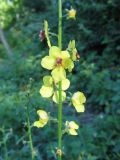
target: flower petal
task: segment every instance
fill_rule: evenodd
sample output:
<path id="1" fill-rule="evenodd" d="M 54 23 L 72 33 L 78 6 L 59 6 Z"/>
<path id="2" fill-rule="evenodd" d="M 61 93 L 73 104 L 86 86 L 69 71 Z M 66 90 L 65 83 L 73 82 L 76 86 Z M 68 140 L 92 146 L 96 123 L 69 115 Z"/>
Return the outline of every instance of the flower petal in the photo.
<path id="1" fill-rule="evenodd" d="M 42 120 L 38 120 L 40 121 L 35 121 L 33 125 L 34 127 L 41 128 L 43 127 L 48 123 Z"/>
<path id="2" fill-rule="evenodd" d="M 76 110 L 78 113 L 86 111 L 85 110 L 85 108 L 83 104 L 78 104 L 80 105 L 74 106 Z"/>
<path id="3" fill-rule="evenodd" d="M 47 123 L 46 121 L 40 120 L 39 121 L 35 121 L 33 125 L 35 127 L 40 128 L 44 127 Z"/>
<path id="4" fill-rule="evenodd" d="M 59 102 L 59 92 L 57 90 L 55 93 L 54 91 L 53 100 L 56 104 L 57 103 Z M 65 101 L 66 97 L 66 94 L 63 90 L 62 92 L 62 101 Z"/>
<path id="5" fill-rule="evenodd" d="M 49 56 L 56 58 L 59 57 L 61 51 L 60 50 L 57 46 L 52 46 L 49 51 Z"/>
<path id="6" fill-rule="evenodd" d="M 50 70 L 54 69 L 56 62 L 54 58 L 50 56 L 46 56 L 42 59 L 41 63 L 42 67 L 46 69 Z"/>
<path id="7" fill-rule="evenodd" d="M 62 90 L 67 90 L 68 89 L 70 85 L 70 81 L 68 79 L 64 79 L 63 81 L 62 79 Z"/>
<path id="8" fill-rule="evenodd" d="M 53 78 L 55 82 L 55 83 L 59 83 L 58 82 L 63 80 L 66 79 L 66 73 L 63 67 L 59 66 L 61 67 L 56 67 L 51 73 Z"/>
<path id="9" fill-rule="evenodd" d="M 79 98 L 81 102 L 81 103 L 85 103 L 86 102 L 86 98 L 84 94 L 81 92 L 77 93 L 79 94 Z"/>
<path id="10" fill-rule="evenodd" d="M 63 81 L 62 79 L 62 90 L 64 91 L 68 89 L 70 85 L 70 81 L 68 79 L 64 79 Z M 57 90 L 59 88 L 59 84 L 57 82 L 56 84 Z"/>
<path id="11" fill-rule="evenodd" d="M 70 58 L 68 59 L 63 60 L 63 65 L 66 70 L 67 68 L 70 73 L 74 67 L 74 63 L 73 62 Z"/>
<path id="12" fill-rule="evenodd" d="M 41 125 L 40 121 L 35 121 L 33 125 L 35 127 L 39 128 L 45 126 L 43 124 Z"/>
<path id="13" fill-rule="evenodd" d="M 73 136 L 78 135 L 77 131 L 74 129 L 69 129 L 69 134 L 71 135 L 75 135 Z"/>
<path id="14" fill-rule="evenodd" d="M 38 110 L 37 113 L 42 120 L 48 120 L 48 117 L 47 112 L 46 112 L 43 110 Z"/>
<path id="15" fill-rule="evenodd" d="M 77 125 L 78 124 L 73 121 L 70 121 L 69 123 L 69 127 L 72 129 L 78 129 L 80 127 Z"/>
<path id="16" fill-rule="evenodd" d="M 51 97 L 53 93 L 53 88 L 51 87 L 47 87 L 43 85 L 40 90 L 41 91 L 39 91 L 42 97 L 47 98 Z"/>
<path id="17" fill-rule="evenodd" d="M 52 86 L 53 82 L 53 80 L 51 76 L 44 76 L 43 78 L 43 82 L 46 87 L 48 87 Z"/>
<path id="18" fill-rule="evenodd" d="M 61 57 L 62 59 L 66 59 L 70 58 L 70 55 L 68 51 L 67 50 L 65 51 L 61 51 Z"/>
<path id="19" fill-rule="evenodd" d="M 78 106 L 76 105 L 82 104 L 86 102 L 86 98 L 84 94 L 82 92 L 78 91 L 79 92 L 74 93 L 72 97 L 72 101 L 74 106 Z"/>

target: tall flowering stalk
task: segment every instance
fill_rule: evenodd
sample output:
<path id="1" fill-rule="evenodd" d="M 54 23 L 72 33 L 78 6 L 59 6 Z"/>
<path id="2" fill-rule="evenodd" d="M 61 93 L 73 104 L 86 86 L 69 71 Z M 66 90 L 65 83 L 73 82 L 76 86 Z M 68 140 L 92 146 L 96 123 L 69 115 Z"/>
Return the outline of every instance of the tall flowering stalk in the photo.
<path id="1" fill-rule="evenodd" d="M 59 97 L 58 112 L 58 152 L 59 150 L 58 155 L 58 160 L 61 160 L 62 152 L 62 81 L 59 81 Z M 59 0 L 58 9 L 59 12 L 58 17 L 59 21 L 58 28 L 58 45 L 61 51 L 62 49 L 62 0 Z"/>
<path id="2" fill-rule="evenodd" d="M 49 28 L 48 23 L 47 21 L 44 21 L 44 30 L 45 31 L 40 32 L 40 36 L 43 41 L 43 38 L 46 38 L 49 49 L 49 55 L 42 58 L 41 63 L 42 67 L 50 71 L 50 75 L 47 75 L 43 77 L 43 84 L 39 91 L 41 96 L 44 98 L 51 98 L 52 101 L 58 105 L 58 117 L 57 121 L 58 127 L 58 145 L 56 154 L 58 160 L 62 160 L 63 153 L 62 142 L 62 134 L 67 133 L 74 136 L 78 135 L 77 129 L 78 131 L 79 126 L 76 122 L 72 121 L 67 121 L 63 122 L 62 117 L 62 111 L 63 103 L 66 99 L 67 95 L 66 96 L 66 91 L 69 87 L 70 86 L 70 82 L 67 78 L 67 73 L 72 71 L 74 67 L 74 63 L 78 61 L 80 57 L 77 51 L 75 44 L 75 40 L 71 40 L 68 45 L 67 49 L 65 50 L 62 49 L 62 0 L 58 0 L 58 36 L 57 34 L 58 40 L 58 46 L 56 46 L 52 45 L 50 39 L 50 35 L 57 35 L 54 33 L 49 32 Z M 77 112 L 84 112 L 85 108 L 84 109 L 84 104 L 86 101 L 86 99 L 83 93 L 79 91 L 77 91 L 69 98 L 70 100 L 71 105 L 74 106 Z M 38 120 L 34 122 L 34 126 L 38 128 L 41 128 L 45 126 L 48 122 L 48 121 L 52 120 L 51 115 L 49 114 L 45 111 L 41 109 L 37 111 L 39 118 Z M 76 12 L 76 10 L 71 7 L 71 9 L 66 11 L 68 12 L 67 16 L 67 19 L 71 19 L 75 20 Z M 44 37 L 41 33 L 42 33 L 44 32 Z M 63 130 L 63 126 L 65 127 Z"/>

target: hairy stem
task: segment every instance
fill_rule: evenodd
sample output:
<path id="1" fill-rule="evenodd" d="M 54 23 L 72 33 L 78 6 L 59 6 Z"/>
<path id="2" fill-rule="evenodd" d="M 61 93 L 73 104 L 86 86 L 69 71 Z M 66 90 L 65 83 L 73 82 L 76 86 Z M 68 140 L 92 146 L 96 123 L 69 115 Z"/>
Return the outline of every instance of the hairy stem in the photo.
<path id="1" fill-rule="evenodd" d="M 62 153 L 62 82 L 59 82 L 59 97 L 58 112 L 58 148 Z M 58 13 L 59 18 L 58 16 L 59 21 L 58 26 L 58 45 L 61 50 L 62 50 L 62 0 L 59 0 L 58 3 L 58 9 L 59 15 Z M 61 154 L 58 154 L 58 160 L 62 160 Z"/>
<path id="2" fill-rule="evenodd" d="M 59 99 L 58 112 L 58 148 L 61 152 L 62 150 L 62 84 L 63 83 L 59 82 Z M 61 154 L 58 154 L 58 160 L 59 160 L 63 159 L 61 158 Z"/>
<path id="3" fill-rule="evenodd" d="M 59 21 L 58 24 L 59 22 L 58 27 L 58 45 L 61 50 L 62 48 L 62 0 L 59 0 L 58 8 L 59 14 L 58 13 L 59 18 L 58 16 L 59 20 Z"/>

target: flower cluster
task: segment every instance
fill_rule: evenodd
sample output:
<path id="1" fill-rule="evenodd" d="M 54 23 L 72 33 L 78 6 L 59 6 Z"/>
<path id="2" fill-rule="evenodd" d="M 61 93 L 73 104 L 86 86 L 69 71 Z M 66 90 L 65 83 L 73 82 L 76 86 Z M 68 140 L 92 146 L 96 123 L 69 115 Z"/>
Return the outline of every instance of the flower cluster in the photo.
<path id="1" fill-rule="evenodd" d="M 46 20 L 44 24 L 45 37 L 46 37 L 49 49 L 49 54 L 42 58 L 41 62 L 41 66 L 45 69 L 49 70 L 50 72 L 50 74 L 43 77 L 43 84 L 39 92 L 42 97 L 47 98 L 51 98 L 53 102 L 58 103 L 59 103 L 59 83 L 61 83 L 61 90 L 62 102 L 64 102 L 66 100 L 67 96 L 67 90 L 70 86 L 70 81 L 67 77 L 67 73 L 72 72 L 72 71 L 74 67 L 74 63 L 79 60 L 80 57 L 76 48 L 75 41 L 75 40 L 70 41 L 67 48 L 68 49 L 62 50 L 57 46 L 52 46 L 50 41 L 49 34 L 48 24 Z M 74 106 L 76 111 L 79 112 L 83 112 L 85 111 L 84 104 L 86 101 L 86 99 L 83 93 L 79 91 L 75 92 L 77 93 L 74 93 L 70 100 L 71 104 Z M 39 127 L 37 128 L 43 127 L 46 125 L 49 119 L 49 118 L 48 114 L 44 111 L 42 110 L 38 110 L 37 113 L 39 117 L 39 120 L 35 122 L 34 121 L 34 126 Z M 79 127 L 74 121 L 66 121 L 65 124 L 65 130 L 68 134 L 72 135 L 76 135 L 78 134 L 77 131 Z M 73 9 L 72 8 L 69 12 L 69 16 L 70 18 L 74 18 L 76 14 L 76 11 Z"/>

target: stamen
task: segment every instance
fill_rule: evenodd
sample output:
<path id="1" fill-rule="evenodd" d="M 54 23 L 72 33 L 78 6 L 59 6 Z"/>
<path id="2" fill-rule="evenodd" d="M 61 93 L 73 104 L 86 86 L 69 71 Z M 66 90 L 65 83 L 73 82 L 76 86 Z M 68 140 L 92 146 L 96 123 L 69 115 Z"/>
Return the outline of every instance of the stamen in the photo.
<path id="1" fill-rule="evenodd" d="M 61 58 L 57 58 L 56 61 L 57 66 L 58 65 L 62 65 L 62 59 Z"/>

